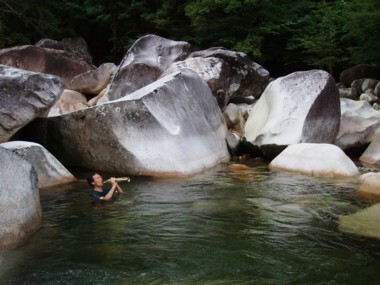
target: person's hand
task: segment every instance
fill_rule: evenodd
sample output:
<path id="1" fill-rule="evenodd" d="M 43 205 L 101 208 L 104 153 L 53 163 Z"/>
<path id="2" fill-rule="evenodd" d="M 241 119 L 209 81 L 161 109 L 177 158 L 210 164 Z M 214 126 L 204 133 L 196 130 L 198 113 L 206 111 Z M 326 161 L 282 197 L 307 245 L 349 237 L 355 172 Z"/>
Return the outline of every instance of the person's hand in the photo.
<path id="1" fill-rule="evenodd" d="M 117 185 L 117 182 L 115 177 L 111 177 L 110 180 L 110 182 L 112 186 Z"/>

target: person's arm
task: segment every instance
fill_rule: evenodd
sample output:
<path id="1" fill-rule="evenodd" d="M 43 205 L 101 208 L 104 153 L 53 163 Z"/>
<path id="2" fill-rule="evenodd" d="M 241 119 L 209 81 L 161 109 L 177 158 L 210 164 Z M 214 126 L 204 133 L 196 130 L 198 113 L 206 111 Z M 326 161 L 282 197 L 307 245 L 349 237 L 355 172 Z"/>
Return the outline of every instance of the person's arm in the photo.
<path id="1" fill-rule="evenodd" d="M 116 182 L 114 177 L 113 176 L 110 180 L 111 184 L 112 184 L 112 188 L 110 190 L 105 196 L 100 198 L 101 200 L 105 200 L 107 201 L 111 199 L 115 190 L 117 186 L 117 182 Z"/>
<path id="2" fill-rule="evenodd" d="M 124 193 L 124 192 L 120 186 L 119 187 L 118 183 L 116 183 L 117 191 L 120 193 Z"/>

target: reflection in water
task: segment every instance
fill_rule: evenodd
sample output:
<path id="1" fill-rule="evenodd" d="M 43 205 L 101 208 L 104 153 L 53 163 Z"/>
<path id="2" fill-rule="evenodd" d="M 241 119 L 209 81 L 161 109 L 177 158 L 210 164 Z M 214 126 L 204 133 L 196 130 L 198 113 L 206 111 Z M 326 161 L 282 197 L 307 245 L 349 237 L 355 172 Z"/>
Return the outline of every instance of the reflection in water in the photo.
<path id="1" fill-rule="evenodd" d="M 42 189 L 41 194 L 44 217 L 42 229 L 24 246 L 10 253 L 0 255 L 0 283 L 11 284 L 367 284 L 380 282 L 380 241 L 341 233 L 337 230 L 339 216 L 350 214 L 371 205 L 373 201 L 358 198 L 355 193 L 358 186 L 357 181 L 320 179 L 295 174 L 272 172 L 257 162 L 250 162 L 249 169 L 230 171 L 223 165 L 191 178 L 157 180 L 145 178 L 135 178 L 129 183 L 122 185 L 126 192 L 114 203 L 94 207 L 89 196 L 89 190 L 84 181 L 52 189 Z"/>

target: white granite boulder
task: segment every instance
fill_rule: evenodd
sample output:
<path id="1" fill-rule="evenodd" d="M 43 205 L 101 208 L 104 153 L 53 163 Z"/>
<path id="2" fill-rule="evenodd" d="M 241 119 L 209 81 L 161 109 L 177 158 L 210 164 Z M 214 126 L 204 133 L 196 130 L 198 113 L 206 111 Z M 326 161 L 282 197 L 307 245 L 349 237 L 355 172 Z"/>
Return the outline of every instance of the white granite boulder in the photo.
<path id="1" fill-rule="evenodd" d="M 339 146 L 342 150 L 347 150 L 365 147 L 368 144 L 373 140 L 376 134 L 380 132 L 380 111 L 375 110 L 368 102 L 362 101 L 358 101 L 342 98 L 340 99 L 341 105 L 341 121 L 339 131 L 334 142 L 335 145 Z"/>
<path id="2" fill-rule="evenodd" d="M 4 148 L 0 147 L 0 180 L 1 186 L 0 197 L 0 251 L 10 250 L 23 244 L 29 237 L 32 234 L 40 228 L 42 220 L 42 215 L 38 189 L 37 184 L 37 174 L 31 164 L 11 151 Z"/>
<path id="3" fill-rule="evenodd" d="M 46 74 L 31 72 L 3 65 L 0 65 L 0 143 L 8 141 L 18 130 L 30 122 L 35 118 L 45 116 L 48 111 L 58 99 L 63 89 L 63 81 L 58 77 Z"/>
<path id="4" fill-rule="evenodd" d="M 59 161 L 42 146 L 38 144 L 30 142 L 16 141 L 12 141 L 6 143 L 0 144 L 0 146 L 6 148 L 10 150 L 27 161 L 33 166 L 37 173 L 38 177 L 38 186 L 39 188 L 52 186 L 72 182 L 77 180 Z"/>
<path id="5" fill-rule="evenodd" d="M 275 170 L 280 170 L 303 173 L 303 174 L 320 177 L 354 177 L 360 174 L 355 165 L 345 153 L 341 149 L 334 145 L 330 144 L 321 144 L 304 143 L 298 144 L 290 145 L 274 159 L 269 163 L 269 168 Z"/>
<path id="6" fill-rule="evenodd" d="M 99 101 L 99 103 L 103 103 L 123 97 L 157 80 L 159 77 L 173 62 L 182 60 L 187 57 L 190 46 L 187 42 L 179 41 L 174 41 L 154 35 L 148 35 L 138 39 L 127 52 L 119 66 L 113 79 L 106 93 Z"/>
<path id="7" fill-rule="evenodd" d="M 379 203 L 353 214 L 339 217 L 339 230 L 342 232 L 356 235 L 360 236 L 380 239 L 380 224 L 379 220 L 380 214 L 380 203 Z"/>
<path id="8" fill-rule="evenodd" d="M 361 183 L 361 184 L 359 188 L 359 192 L 369 194 L 380 196 L 380 173 L 377 173 L 371 172 L 369 173 L 364 174 L 360 177 Z"/>
<path id="9" fill-rule="evenodd" d="M 45 135 L 41 143 L 64 164 L 81 166 L 86 168 L 123 174 L 164 176 L 187 175 L 199 172 L 229 158 L 225 139 L 226 133 L 226 127 L 223 117 L 215 99 L 206 83 L 193 71 L 185 69 L 178 73 L 169 75 L 133 93 L 114 101 L 61 116 L 44 119 L 40 128 L 45 129 Z"/>
<path id="10" fill-rule="evenodd" d="M 370 164 L 379 164 L 380 166 L 380 129 L 379 132 L 372 140 L 370 144 L 365 151 L 359 158 L 362 162 Z"/>
<path id="11" fill-rule="evenodd" d="M 259 147 L 265 156 L 273 157 L 282 151 L 287 145 L 299 143 L 332 143 L 334 140 L 339 129 L 340 117 L 340 109 L 339 94 L 333 78 L 327 72 L 320 70 L 313 70 L 302 72 L 296 72 L 284 77 L 279 78 L 271 82 L 265 90 L 263 94 L 252 109 L 244 128 L 244 135 L 249 143 Z"/>

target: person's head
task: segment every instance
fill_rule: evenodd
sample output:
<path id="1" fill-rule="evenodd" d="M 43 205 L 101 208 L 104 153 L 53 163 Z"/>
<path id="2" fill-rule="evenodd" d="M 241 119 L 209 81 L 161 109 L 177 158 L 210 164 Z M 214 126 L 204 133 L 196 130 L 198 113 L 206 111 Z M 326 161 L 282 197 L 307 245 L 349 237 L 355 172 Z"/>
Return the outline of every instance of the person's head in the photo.
<path id="1" fill-rule="evenodd" d="M 88 175 L 87 180 L 88 184 L 92 187 L 99 187 L 103 186 L 103 180 L 100 174 L 96 173 L 97 172 L 93 172 Z"/>

